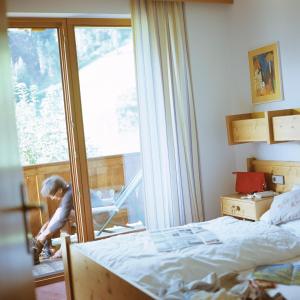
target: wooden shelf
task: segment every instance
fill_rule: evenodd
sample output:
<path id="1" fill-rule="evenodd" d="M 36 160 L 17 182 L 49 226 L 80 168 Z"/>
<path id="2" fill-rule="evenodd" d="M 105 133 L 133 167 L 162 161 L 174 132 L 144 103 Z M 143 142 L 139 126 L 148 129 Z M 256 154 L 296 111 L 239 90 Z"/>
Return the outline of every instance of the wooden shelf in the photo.
<path id="1" fill-rule="evenodd" d="M 266 116 L 264 112 L 259 112 L 257 113 L 252 113 L 226 116 L 226 120 L 228 137 L 228 143 L 231 145 L 243 143 L 254 142 L 259 142 L 268 141 L 268 125 L 266 120 Z"/>
<path id="2" fill-rule="evenodd" d="M 290 109 L 271 111 L 250 113 L 226 116 L 226 120 L 228 140 L 228 144 L 231 145 L 253 142 L 266 142 L 270 144 L 289 141 L 300 141 L 300 108 L 298 109 Z"/>
<path id="3" fill-rule="evenodd" d="M 273 130 L 273 138 L 274 142 L 295 141 L 300 141 L 300 109 L 286 109 L 288 110 L 276 111 L 278 112 L 275 117 L 274 115 L 272 118 Z"/>

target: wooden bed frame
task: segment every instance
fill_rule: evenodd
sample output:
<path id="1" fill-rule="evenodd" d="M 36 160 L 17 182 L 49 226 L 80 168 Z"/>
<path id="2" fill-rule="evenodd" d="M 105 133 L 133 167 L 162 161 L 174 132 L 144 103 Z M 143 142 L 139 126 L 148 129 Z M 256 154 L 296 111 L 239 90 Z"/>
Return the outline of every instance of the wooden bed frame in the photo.
<path id="1" fill-rule="evenodd" d="M 62 245 L 64 266 L 65 270 L 65 280 L 68 300 L 96 299 L 111 300 L 133 300 L 158 299 L 157 296 L 147 291 L 136 284 L 126 280 L 88 258 L 77 249 L 70 244 L 70 239 L 65 237 Z M 252 158 L 247 160 L 247 169 L 250 171 L 258 171 L 267 173 L 268 187 L 279 192 L 289 191 L 294 184 L 300 184 L 300 162 L 292 162 L 274 161 L 258 160 Z M 275 185 L 271 183 L 271 175 L 284 175 L 285 181 L 283 185 Z"/>
<path id="2" fill-rule="evenodd" d="M 115 274 L 111 271 L 93 261 L 71 245 L 69 236 L 65 236 L 62 243 L 62 247 L 66 288 L 67 300 L 80 300 L 84 299 L 97 300 L 143 300 L 158 299 L 155 295 L 132 282 L 126 280 Z"/>
<path id="3" fill-rule="evenodd" d="M 247 161 L 247 167 L 248 171 L 252 171 L 263 172 L 266 174 L 267 185 L 269 190 L 272 190 L 280 193 L 290 191 L 294 184 L 300 184 L 300 162 L 275 161 L 267 160 L 257 160 L 254 158 L 248 158 Z M 284 184 L 276 184 L 272 183 L 272 175 L 284 175 Z"/>

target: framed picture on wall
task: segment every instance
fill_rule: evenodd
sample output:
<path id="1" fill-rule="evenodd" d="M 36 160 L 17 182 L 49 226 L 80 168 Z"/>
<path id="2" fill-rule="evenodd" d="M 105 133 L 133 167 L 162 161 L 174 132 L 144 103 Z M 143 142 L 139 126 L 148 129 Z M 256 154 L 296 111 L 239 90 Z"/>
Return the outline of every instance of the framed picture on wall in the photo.
<path id="1" fill-rule="evenodd" d="M 250 76 L 252 96 L 252 104 L 258 104 L 267 102 L 283 100 L 282 86 L 280 72 L 280 67 L 278 51 L 278 47 L 277 42 L 273 44 L 269 45 L 248 52 L 249 65 L 250 71 Z"/>

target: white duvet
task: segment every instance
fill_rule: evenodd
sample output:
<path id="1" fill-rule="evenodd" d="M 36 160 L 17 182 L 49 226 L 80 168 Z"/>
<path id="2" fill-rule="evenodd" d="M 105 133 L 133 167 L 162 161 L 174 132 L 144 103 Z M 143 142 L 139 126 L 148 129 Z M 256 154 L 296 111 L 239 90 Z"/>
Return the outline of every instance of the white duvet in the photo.
<path id="1" fill-rule="evenodd" d="M 258 265 L 274 263 L 284 260 L 291 259 L 300 255 L 300 237 L 296 236 L 287 230 L 274 225 L 269 225 L 264 222 L 256 222 L 240 221 L 231 217 L 222 217 L 211 221 L 200 223 L 204 228 L 214 233 L 222 242 L 221 244 L 205 245 L 198 245 L 170 252 L 158 252 L 148 232 L 139 233 L 119 236 L 99 241 L 75 245 L 83 252 L 93 260 L 125 278 L 137 283 L 157 295 L 162 296 L 176 285 L 180 281 L 186 283 L 201 279 L 211 272 L 221 273 L 232 271 L 243 271 L 254 267 Z"/>

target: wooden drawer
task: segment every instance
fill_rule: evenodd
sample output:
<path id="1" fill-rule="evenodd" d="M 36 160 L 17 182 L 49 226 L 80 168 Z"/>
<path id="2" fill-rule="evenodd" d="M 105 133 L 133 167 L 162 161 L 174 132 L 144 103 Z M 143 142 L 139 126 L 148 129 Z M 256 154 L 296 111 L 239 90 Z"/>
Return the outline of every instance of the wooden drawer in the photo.
<path id="1" fill-rule="evenodd" d="M 223 215 L 228 215 L 246 219 L 255 220 L 253 221 L 259 220 L 262 214 L 266 212 L 269 208 L 273 200 L 273 197 L 264 198 L 260 200 L 240 199 L 240 194 L 232 194 L 234 195 L 225 196 L 221 197 L 221 210 Z"/>
<path id="2" fill-rule="evenodd" d="M 267 139 L 267 131 L 266 120 L 263 118 L 256 118 L 258 119 L 254 119 L 240 120 L 232 121 L 233 139 L 235 143 L 248 142 L 262 141 L 266 141 Z"/>
<path id="3" fill-rule="evenodd" d="M 227 198 L 223 198 L 222 203 L 222 208 L 223 214 L 226 214 L 243 218 L 254 219 L 256 219 L 255 207 L 252 203 L 235 200 Z"/>
<path id="4" fill-rule="evenodd" d="M 291 116 L 285 116 L 273 117 L 273 124 L 274 140 L 277 141 L 295 141 L 300 140 L 300 115 L 293 115 Z"/>

